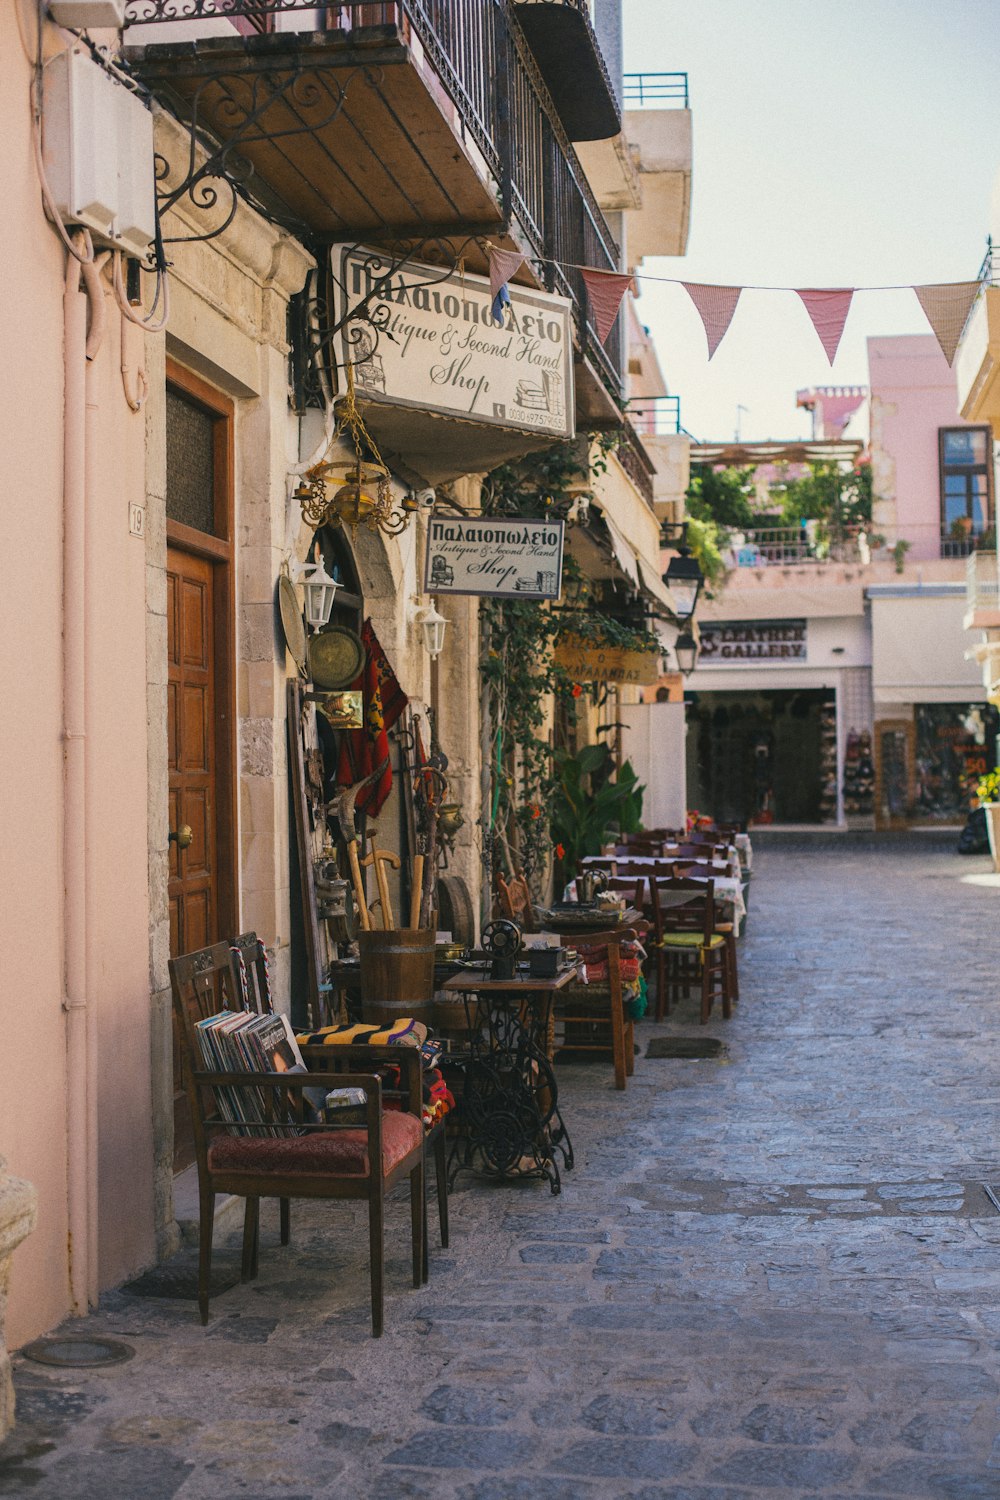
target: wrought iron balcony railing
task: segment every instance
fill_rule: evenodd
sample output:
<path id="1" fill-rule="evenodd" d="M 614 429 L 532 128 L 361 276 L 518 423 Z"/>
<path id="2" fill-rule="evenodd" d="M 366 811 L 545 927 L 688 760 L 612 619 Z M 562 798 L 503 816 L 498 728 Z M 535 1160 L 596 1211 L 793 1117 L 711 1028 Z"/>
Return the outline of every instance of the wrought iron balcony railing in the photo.
<path id="1" fill-rule="evenodd" d="M 624 75 L 623 101 L 626 108 L 689 109 L 688 74 L 684 72 L 669 73 L 628 74 Z"/>
<path id="2" fill-rule="evenodd" d="M 642 444 L 641 438 L 627 418 L 623 425 L 616 455 L 622 467 L 646 502 L 651 508 L 654 503 L 653 476 L 655 472 L 655 466 Z"/>
<path id="3" fill-rule="evenodd" d="M 169 23 L 227 21 L 245 38 L 249 32 L 268 33 L 243 42 L 248 57 L 258 69 L 272 54 L 277 67 L 282 46 L 293 44 L 296 32 L 289 20 L 302 17 L 301 32 L 322 32 L 327 44 L 343 39 L 345 51 L 363 42 L 365 30 L 392 28 L 400 41 L 419 45 L 451 97 L 468 132 L 500 186 L 502 219 L 519 225 L 548 288 L 573 299 L 581 352 L 592 362 L 613 397 L 620 398 L 623 367 L 621 320 L 604 346 L 590 322 L 580 265 L 619 270 L 619 248 L 563 127 L 524 36 L 503 0 L 392 0 L 388 3 L 342 3 L 331 6 L 328 0 L 127 0 L 126 26 L 165 26 Z M 184 40 L 185 52 L 218 48 L 217 37 L 208 42 Z"/>
<path id="4" fill-rule="evenodd" d="M 940 534 L 940 557 L 945 558 L 970 558 L 974 553 L 996 548 L 996 532 L 992 525 L 986 526 L 970 521 L 968 525 L 953 523 L 951 527 L 942 527 Z"/>
<path id="5" fill-rule="evenodd" d="M 987 236 L 987 248 L 976 279 L 988 286 L 1000 285 L 1000 253 L 993 243 L 992 236 Z"/>
<path id="6" fill-rule="evenodd" d="M 814 565 L 828 563 L 861 563 L 894 561 L 900 570 L 908 558 L 916 562 L 935 556 L 943 560 L 969 558 L 971 567 L 975 556 L 996 547 L 995 528 L 936 527 L 931 524 L 912 524 L 899 536 L 885 537 L 877 533 L 874 527 L 849 529 L 839 532 L 825 523 L 811 522 L 804 526 L 756 527 L 729 533 L 728 563 L 738 568 L 759 568 L 771 566 Z"/>

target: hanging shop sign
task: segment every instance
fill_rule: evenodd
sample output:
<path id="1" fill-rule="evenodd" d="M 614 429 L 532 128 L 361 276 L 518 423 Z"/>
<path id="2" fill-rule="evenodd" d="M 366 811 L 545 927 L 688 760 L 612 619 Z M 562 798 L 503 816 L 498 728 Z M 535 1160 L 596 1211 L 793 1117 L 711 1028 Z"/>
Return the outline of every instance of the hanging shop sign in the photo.
<path id="1" fill-rule="evenodd" d="M 661 653 L 657 651 L 639 651 L 610 646 L 600 646 L 577 638 L 569 637 L 557 642 L 554 649 L 554 662 L 576 682 L 585 683 L 603 682 L 618 685 L 650 686 L 659 682 L 661 674 Z"/>
<path id="2" fill-rule="evenodd" d="M 386 256 L 352 246 L 333 246 L 332 259 L 335 316 L 338 320 L 367 297 L 370 320 L 348 320 L 340 334 L 339 362 L 352 362 L 359 397 L 499 427 L 524 429 L 562 439 L 574 436 L 573 346 L 569 299 L 512 285 L 503 327 L 494 324 L 489 279 L 410 261 L 389 277 Z"/>
<path id="3" fill-rule="evenodd" d="M 506 517 L 431 516 L 428 527 L 424 588 L 427 593 L 481 595 L 527 599 L 556 599 L 560 598 L 565 525 L 563 521 Z"/>
<path id="4" fill-rule="evenodd" d="M 729 665 L 733 663 L 758 662 L 768 663 L 797 661 L 804 662 L 807 658 L 807 622 L 803 618 L 773 621 L 723 622 L 699 622 L 700 648 L 698 667 Z"/>

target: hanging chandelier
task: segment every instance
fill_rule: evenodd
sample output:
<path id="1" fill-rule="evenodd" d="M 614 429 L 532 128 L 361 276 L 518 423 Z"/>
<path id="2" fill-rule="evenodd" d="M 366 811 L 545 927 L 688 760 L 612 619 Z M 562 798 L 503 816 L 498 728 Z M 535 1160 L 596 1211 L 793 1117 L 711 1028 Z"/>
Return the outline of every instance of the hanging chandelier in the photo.
<path id="1" fill-rule="evenodd" d="M 355 398 L 353 366 L 347 365 L 347 390 L 328 451 L 342 438 L 353 448 L 353 455 L 324 459 L 307 470 L 296 491 L 304 520 L 312 527 L 348 525 L 354 533 L 361 524 L 374 533 L 380 531 L 389 536 L 400 535 L 419 506 L 415 496 L 408 493 L 399 509 L 393 506 L 389 470 L 366 428 Z M 372 457 L 364 458 L 366 450 Z"/>

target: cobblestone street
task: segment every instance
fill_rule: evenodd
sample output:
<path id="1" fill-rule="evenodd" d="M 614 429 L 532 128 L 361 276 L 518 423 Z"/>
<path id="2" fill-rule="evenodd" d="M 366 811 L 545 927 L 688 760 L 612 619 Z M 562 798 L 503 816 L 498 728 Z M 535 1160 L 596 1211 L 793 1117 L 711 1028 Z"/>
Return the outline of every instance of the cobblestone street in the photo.
<path id="1" fill-rule="evenodd" d="M 347 1205 L 292 1206 L 292 1247 L 278 1246 L 276 1204 L 264 1216 L 259 1281 L 217 1295 L 204 1331 L 192 1303 L 111 1294 L 85 1327 L 123 1338 L 137 1350 L 133 1362 L 101 1374 L 57 1373 L 17 1360 L 18 1426 L 0 1461 L 0 1494 L 157 1500 L 296 1500 L 323 1495 L 391 1500 L 594 1500 L 766 1500 L 766 1496 L 989 1500 L 1000 1492 L 1000 1219 L 982 1188 L 998 1182 L 1000 893 L 986 876 L 987 860 L 956 857 L 953 837 L 758 842 L 736 1018 L 707 1028 L 726 1045 L 716 1061 L 638 1060 L 626 1094 L 615 1093 L 604 1060 L 561 1070 L 561 1092 L 578 1159 L 558 1199 L 542 1184 L 489 1186 L 465 1175 L 452 1198 L 452 1248 L 442 1253 L 432 1219 L 430 1286 L 410 1290 L 405 1194 L 391 1203 L 385 1337 L 370 1338 L 364 1219 Z M 654 1033 L 698 1034 L 694 1004 L 663 1027 L 640 1026 L 641 1051 Z"/>

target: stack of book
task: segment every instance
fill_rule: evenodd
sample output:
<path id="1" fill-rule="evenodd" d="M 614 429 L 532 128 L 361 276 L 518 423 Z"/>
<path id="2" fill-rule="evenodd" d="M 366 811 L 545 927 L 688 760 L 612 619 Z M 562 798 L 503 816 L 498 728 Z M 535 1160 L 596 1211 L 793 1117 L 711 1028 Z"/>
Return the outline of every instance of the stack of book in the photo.
<path id="1" fill-rule="evenodd" d="M 225 1010 L 197 1023 L 196 1028 L 203 1060 L 207 1071 L 242 1072 L 305 1073 L 306 1069 L 288 1018 L 284 1015 Z M 287 1135 L 290 1124 L 268 1123 L 268 1118 L 281 1120 L 283 1112 L 275 1090 L 274 1107 L 269 1110 L 265 1090 L 257 1086 L 212 1085 L 220 1116 L 227 1123 L 241 1127 L 236 1133 L 257 1136 Z"/>

